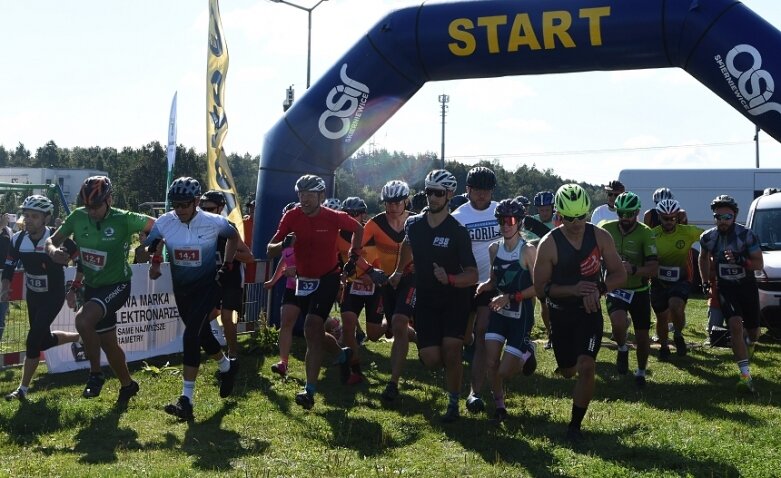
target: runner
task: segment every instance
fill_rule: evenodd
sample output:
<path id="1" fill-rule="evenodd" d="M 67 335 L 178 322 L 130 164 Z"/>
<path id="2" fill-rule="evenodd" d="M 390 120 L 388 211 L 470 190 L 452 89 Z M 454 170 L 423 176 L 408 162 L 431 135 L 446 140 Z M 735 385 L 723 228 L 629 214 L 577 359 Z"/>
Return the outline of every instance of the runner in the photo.
<path id="1" fill-rule="evenodd" d="M 179 315 L 185 326 L 183 337 L 183 384 L 182 393 L 176 403 L 166 404 L 164 411 L 182 421 L 193 421 L 193 414 L 195 385 L 201 362 L 201 348 L 213 359 L 217 361 L 220 384 L 220 395 L 223 399 L 231 394 L 238 369 L 238 362 L 224 354 L 209 325 L 210 314 L 219 300 L 223 289 L 234 287 L 241 282 L 241 277 L 232 273 L 237 244 L 240 240 L 238 231 L 225 217 L 202 210 L 199 206 L 201 191 L 200 182 L 190 177 L 179 177 L 172 182 L 168 191 L 168 199 L 174 209 L 160 216 L 156 221 L 147 241 L 152 249 L 157 251 L 152 259 L 149 272 L 150 279 L 155 280 L 161 276 L 161 240 L 169 251 L 172 285 Z M 217 268 L 218 244 L 220 237 L 226 238 L 225 248 L 221 255 L 223 260 L 221 266 Z M 210 195 L 210 201 L 217 199 Z"/>
<path id="2" fill-rule="evenodd" d="M 534 269 L 534 284 L 537 295 L 546 297 L 551 314 L 551 328 L 554 352 L 560 373 L 567 379 L 577 375 L 573 396 L 572 417 L 567 430 L 567 439 L 574 442 L 582 441 L 581 424 L 593 395 L 595 386 L 595 362 L 600 348 L 603 329 L 603 318 L 600 306 L 600 297 L 610 290 L 614 290 L 625 282 L 627 276 L 610 234 L 586 221 L 591 204 L 587 194 L 578 184 L 564 184 L 556 193 L 555 206 L 562 218 L 562 224 L 542 239 L 538 248 Z M 600 278 L 602 260 L 606 266 L 607 274 L 603 282 Z"/>
<path id="3" fill-rule="evenodd" d="M 604 187 L 607 195 L 607 203 L 595 208 L 591 216 L 591 223 L 598 226 L 604 221 L 614 220 L 616 216 L 616 211 L 614 205 L 617 197 L 626 190 L 625 186 L 618 179 L 610 182 Z"/>
<path id="4" fill-rule="evenodd" d="M 532 217 L 540 222 L 550 230 L 555 229 L 554 213 L 555 211 L 553 203 L 555 198 L 553 192 L 549 191 L 542 191 L 535 194 L 532 202 L 537 209 L 537 213 Z M 552 347 L 550 328 L 549 310 L 546 302 L 544 298 L 538 298 L 540 305 L 540 313 L 545 328 L 547 340 L 544 347 L 546 350 Z M 532 239 L 532 244 L 536 246 L 539 242 L 542 236 L 538 236 L 536 240 Z"/>
<path id="5" fill-rule="evenodd" d="M 48 237 L 54 233 L 54 228 L 46 226 L 55 207 L 47 197 L 40 195 L 26 197 L 21 207 L 25 221 L 26 229 L 13 235 L 2 276 L 2 291 L 0 291 L 0 300 L 7 301 L 11 283 L 17 264 L 21 261 L 24 268 L 26 297 L 29 326 L 26 342 L 26 350 L 21 381 L 17 389 L 5 396 L 6 400 L 26 400 L 30 383 L 39 363 L 41 352 L 55 346 L 78 341 L 79 333 L 49 330 L 51 325 L 60 311 L 65 298 L 65 283 L 63 266 L 53 262 L 45 252 L 43 245 Z M 63 244 L 72 259 L 77 261 L 78 272 L 77 279 L 81 278 L 81 266 L 78 262 L 78 248 L 72 240 L 66 239 Z"/>
<path id="6" fill-rule="evenodd" d="M 154 222 L 151 217 L 112 207 L 113 200 L 111 180 L 103 175 L 86 178 L 81 187 L 79 197 L 85 206 L 76 209 L 68 216 L 58 230 L 46 240 L 46 251 L 55 263 L 66 265 L 70 259 L 70 254 L 62 245 L 70 235 L 79 248 L 84 275 L 84 302 L 75 315 L 75 325 L 84 344 L 85 353 L 90 363 L 90 374 L 82 395 L 87 399 L 99 396 L 105 382 L 100 363 L 100 349 L 104 352 L 109 364 L 121 385 L 118 402 L 126 402 L 139 391 L 138 383 L 132 380 L 123 350 L 117 342 L 116 325 L 116 313 L 126 302 L 130 295 L 132 271 L 128 262 L 128 251 L 134 233 L 150 231 Z M 77 289 L 82 285 L 75 282 L 72 288 Z"/>
<path id="7" fill-rule="evenodd" d="M 654 228 L 661 225 L 660 216 L 656 206 L 646 211 L 644 214 L 643 223 L 650 227 Z M 675 200 L 674 196 L 670 189 L 666 187 L 660 187 L 654 191 L 652 198 L 655 206 L 664 200 Z M 683 225 L 688 225 L 688 219 L 685 210 L 681 209 L 679 204 L 679 209 L 677 213 L 677 223 Z"/>

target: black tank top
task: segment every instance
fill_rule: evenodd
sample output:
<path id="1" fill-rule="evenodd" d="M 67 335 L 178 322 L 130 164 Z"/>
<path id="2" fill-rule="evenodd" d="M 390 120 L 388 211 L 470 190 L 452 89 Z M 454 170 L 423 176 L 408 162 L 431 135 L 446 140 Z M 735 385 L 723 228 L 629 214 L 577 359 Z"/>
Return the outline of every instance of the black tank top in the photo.
<path id="1" fill-rule="evenodd" d="M 575 249 L 564 235 L 561 228 L 554 229 L 552 233 L 556 244 L 558 261 L 553 270 L 552 283 L 566 286 L 573 285 L 582 280 L 597 282 L 600 278 L 601 266 L 601 254 L 597 243 L 593 224 L 587 223 L 585 227 L 584 236 L 580 249 Z M 550 299 L 554 304 L 563 305 L 582 304 L 582 299 L 578 297 L 567 297 L 563 298 Z"/>

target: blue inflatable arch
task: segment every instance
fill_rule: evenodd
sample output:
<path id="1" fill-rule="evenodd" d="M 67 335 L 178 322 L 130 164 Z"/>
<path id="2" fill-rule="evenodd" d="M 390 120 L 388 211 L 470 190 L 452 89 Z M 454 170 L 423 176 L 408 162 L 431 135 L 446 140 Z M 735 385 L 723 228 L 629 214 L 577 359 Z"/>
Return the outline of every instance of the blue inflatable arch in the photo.
<path id="1" fill-rule="evenodd" d="M 781 106 L 774 97 L 774 78 L 781 78 L 781 64 L 772 61 L 781 47 L 781 32 L 736 0 L 464 0 L 445 3 L 429 3 L 394 11 L 381 20 L 288 110 L 265 136 L 258 177 L 253 250 L 256 257 L 266 257 L 265 245 L 276 229 L 284 205 L 296 199 L 293 189 L 295 179 L 308 172 L 332 179 L 336 168 L 367 140 L 428 81 L 533 74 L 681 67 L 777 140 L 781 141 Z"/>

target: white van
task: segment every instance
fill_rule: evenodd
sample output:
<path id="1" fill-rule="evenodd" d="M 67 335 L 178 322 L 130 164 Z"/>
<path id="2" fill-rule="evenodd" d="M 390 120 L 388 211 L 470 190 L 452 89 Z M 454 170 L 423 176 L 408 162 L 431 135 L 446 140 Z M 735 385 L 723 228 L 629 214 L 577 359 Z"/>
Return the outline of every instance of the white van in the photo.
<path id="1" fill-rule="evenodd" d="M 781 193 L 779 189 L 770 188 L 752 202 L 748 212 L 747 226 L 759 237 L 763 254 L 764 268 L 760 271 L 755 271 L 759 292 L 761 322 L 763 326 L 770 328 L 774 335 L 778 337 L 781 332 Z M 777 184 L 781 186 L 781 181 Z"/>

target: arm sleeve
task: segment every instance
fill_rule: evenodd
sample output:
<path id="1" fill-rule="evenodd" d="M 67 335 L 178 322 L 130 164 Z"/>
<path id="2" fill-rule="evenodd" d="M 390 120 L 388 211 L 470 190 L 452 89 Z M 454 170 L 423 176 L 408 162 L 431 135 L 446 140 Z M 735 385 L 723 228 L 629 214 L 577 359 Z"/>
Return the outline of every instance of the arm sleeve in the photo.
<path id="1" fill-rule="evenodd" d="M 2 279 L 12 280 L 15 269 L 19 259 L 15 249 L 12 247 L 10 247 L 10 240 L 4 237 L 0 238 L 0 242 L 5 242 L 7 239 L 9 242 L 9 246 L 6 253 L 3 257 L 5 257 L 5 261 L 3 270 L 2 275 Z"/>

